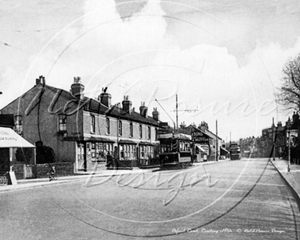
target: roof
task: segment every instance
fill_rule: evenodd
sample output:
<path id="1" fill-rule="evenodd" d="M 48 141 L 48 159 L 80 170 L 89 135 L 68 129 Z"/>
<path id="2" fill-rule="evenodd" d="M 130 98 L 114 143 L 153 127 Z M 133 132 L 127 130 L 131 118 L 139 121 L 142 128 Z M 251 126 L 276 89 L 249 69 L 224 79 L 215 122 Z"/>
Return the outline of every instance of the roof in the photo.
<path id="1" fill-rule="evenodd" d="M 155 120 L 151 117 L 150 116 L 146 117 L 144 117 L 139 113 L 133 111 L 130 113 L 126 112 L 121 108 L 120 108 L 115 105 L 114 105 L 110 108 L 109 108 L 93 98 L 85 97 L 81 100 L 80 104 L 83 105 L 83 109 L 88 112 L 101 114 L 110 116 L 131 121 L 133 121 L 156 126 L 159 126 L 160 121 Z M 62 89 L 47 85 L 44 85 L 44 89 L 45 88 L 49 90 L 63 98 L 67 101 L 73 100 L 77 100 L 78 99 L 74 96 L 68 91 Z M 27 93 L 25 93 L 21 96 L 23 96 Z"/>
<path id="2" fill-rule="evenodd" d="M 23 148 L 35 148 L 35 146 L 30 143 L 15 132 L 12 129 L 8 128 L 0 127 L 0 148 Z"/>
<path id="3" fill-rule="evenodd" d="M 115 105 L 114 104 L 106 113 L 106 115 L 122 119 L 125 119 L 130 121 L 134 121 L 138 122 L 152 125 L 157 126 L 159 126 L 159 121 L 156 120 L 151 117 L 143 117 L 141 114 L 134 111 L 129 112 L 131 113 L 125 111 L 121 108 L 120 108 Z"/>
<path id="4" fill-rule="evenodd" d="M 109 108 L 98 101 L 94 99 L 86 97 L 85 96 L 81 102 L 84 106 L 83 105 L 84 110 L 91 112 L 105 114 L 105 113 L 108 109 Z M 44 86 L 48 88 L 48 89 L 56 93 L 59 92 L 60 96 L 64 98 L 69 101 L 70 100 L 76 100 L 78 99 L 69 92 L 65 90 L 57 88 L 47 85 Z"/>

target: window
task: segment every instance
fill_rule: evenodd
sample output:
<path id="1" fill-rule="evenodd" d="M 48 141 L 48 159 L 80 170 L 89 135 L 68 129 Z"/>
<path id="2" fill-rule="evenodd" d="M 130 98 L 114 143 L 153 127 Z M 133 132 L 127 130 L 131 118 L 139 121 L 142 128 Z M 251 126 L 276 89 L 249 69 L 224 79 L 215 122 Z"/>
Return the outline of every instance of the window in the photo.
<path id="1" fill-rule="evenodd" d="M 58 119 L 59 127 L 58 131 L 61 132 L 66 132 L 67 129 L 66 128 L 67 119 L 66 115 L 62 114 L 60 114 L 59 116 L 58 114 Z"/>
<path id="2" fill-rule="evenodd" d="M 93 115 L 91 115 L 91 124 L 90 129 L 91 133 L 95 133 L 95 116 Z"/>
<path id="3" fill-rule="evenodd" d="M 122 121 L 119 121 L 118 130 L 119 137 L 120 136 L 122 136 Z"/>
<path id="4" fill-rule="evenodd" d="M 133 123 L 131 121 L 130 126 L 130 137 L 133 137 Z"/>
<path id="5" fill-rule="evenodd" d="M 125 156 L 124 145 L 121 145 L 119 146 L 120 150 L 120 160 L 124 160 L 125 158 Z"/>
<path id="6" fill-rule="evenodd" d="M 158 138 L 158 133 L 157 135 L 158 131 L 156 127 L 155 129 L 155 139 L 157 142 Z"/>
<path id="7" fill-rule="evenodd" d="M 148 126 L 148 138 L 150 141 L 151 137 L 151 128 L 152 127 Z"/>
<path id="8" fill-rule="evenodd" d="M 15 122 L 15 132 L 19 133 L 17 134 L 22 134 L 23 130 L 22 117 L 21 115 L 16 115 L 14 120 Z"/>
<path id="9" fill-rule="evenodd" d="M 143 137 L 142 130 L 142 125 L 140 123 L 139 128 L 139 133 L 141 139 Z"/>
<path id="10" fill-rule="evenodd" d="M 145 154 L 145 146 L 140 146 L 140 158 L 144 158 Z"/>
<path id="11" fill-rule="evenodd" d="M 110 134 L 110 119 L 108 118 L 106 118 L 106 133 L 109 134 Z"/>

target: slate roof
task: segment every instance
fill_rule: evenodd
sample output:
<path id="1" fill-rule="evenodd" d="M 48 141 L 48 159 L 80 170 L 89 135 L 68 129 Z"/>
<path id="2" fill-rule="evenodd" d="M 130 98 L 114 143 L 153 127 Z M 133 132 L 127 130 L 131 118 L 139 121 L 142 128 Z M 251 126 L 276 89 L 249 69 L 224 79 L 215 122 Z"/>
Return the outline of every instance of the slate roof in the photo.
<path id="1" fill-rule="evenodd" d="M 133 121 L 148 124 L 156 126 L 159 126 L 159 121 L 157 121 L 151 117 L 150 116 L 144 117 L 141 114 L 134 111 L 130 112 L 132 113 L 127 112 L 115 105 L 105 113 L 109 116 L 110 116 L 131 121 Z"/>
<path id="2" fill-rule="evenodd" d="M 85 96 L 81 103 L 84 103 L 84 110 L 93 113 L 105 114 L 108 116 L 116 117 L 117 118 L 132 121 L 138 122 L 151 125 L 158 126 L 159 126 L 159 121 L 154 120 L 151 116 L 144 117 L 139 113 L 133 111 L 130 113 L 126 112 L 121 108 L 117 107 L 119 106 L 113 105 L 109 110 L 109 108 L 98 101 L 94 99 L 86 97 Z M 65 90 L 57 88 L 47 85 L 45 85 L 45 87 L 54 92 L 56 92 L 60 91 L 60 96 L 61 96 L 67 100 L 73 100 L 78 99 L 69 92 Z"/>

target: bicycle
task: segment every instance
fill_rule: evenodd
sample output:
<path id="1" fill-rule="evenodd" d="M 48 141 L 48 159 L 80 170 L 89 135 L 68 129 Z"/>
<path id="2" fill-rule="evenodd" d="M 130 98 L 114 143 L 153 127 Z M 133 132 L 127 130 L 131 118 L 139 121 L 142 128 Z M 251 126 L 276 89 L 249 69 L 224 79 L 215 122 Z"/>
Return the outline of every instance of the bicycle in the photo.
<path id="1" fill-rule="evenodd" d="M 57 180 L 56 169 L 55 171 L 55 166 L 50 166 L 50 171 L 48 172 L 49 180 L 49 181 L 56 180 Z"/>

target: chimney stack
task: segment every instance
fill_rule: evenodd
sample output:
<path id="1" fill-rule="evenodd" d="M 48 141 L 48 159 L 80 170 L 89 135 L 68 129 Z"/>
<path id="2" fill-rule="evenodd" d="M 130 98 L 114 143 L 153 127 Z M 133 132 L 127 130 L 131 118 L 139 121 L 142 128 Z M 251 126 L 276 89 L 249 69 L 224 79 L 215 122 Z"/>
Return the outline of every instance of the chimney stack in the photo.
<path id="1" fill-rule="evenodd" d="M 98 98 L 99 102 L 106 106 L 106 107 L 110 108 L 111 106 L 111 94 L 107 93 L 106 90 L 107 92 L 107 87 L 103 88 L 102 87 L 102 92 L 99 96 Z"/>
<path id="2" fill-rule="evenodd" d="M 147 117 L 147 112 L 148 108 L 145 106 L 145 102 L 141 102 L 140 111 L 140 115 L 144 117 Z"/>
<path id="3" fill-rule="evenodd" d="M 152 115 L 154 120 L 159 121 L 159 111 L 158 113 L 157 108 L 153 108 L 153 110 Z"/>
<path id="4" fill-rule="evenodd" d="M 124 96 L 124 100 L 122 101 L 123 109 L 124 111 L 129 113 L 129 115 L 132 111 L 132 103 L 129 99 L 128 95 L 126 96 Z"/>
<path id="5" fill-rule="evenodd" d="M 44 87 L 45 83 L 45 77 L 41 75 L 42 76 L 38 76 L 40 77 L 36 79 L 36 85 L 42 84 Z"/>
<path id="6" fill-rule="evenodd" d="M 71 86 L 71 91 L 72 95 L 76 97 L 78 99 L 83 99 L 84 95 L 83 93 L 84 89 L 85 88 L 83 84 L 81 84 L 81 80 L 80 77 L 74 77 L 74 82 Z"/>

